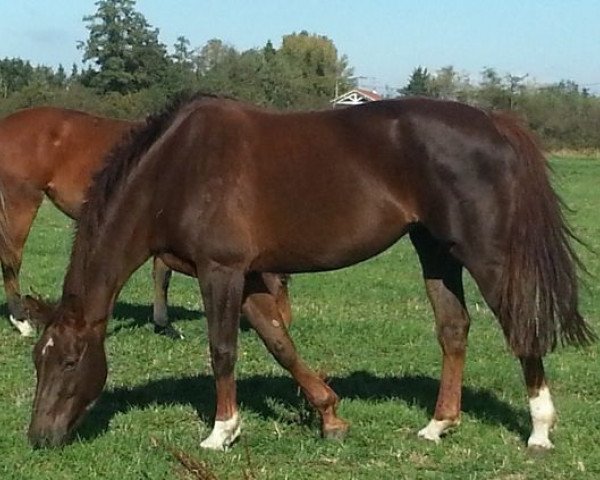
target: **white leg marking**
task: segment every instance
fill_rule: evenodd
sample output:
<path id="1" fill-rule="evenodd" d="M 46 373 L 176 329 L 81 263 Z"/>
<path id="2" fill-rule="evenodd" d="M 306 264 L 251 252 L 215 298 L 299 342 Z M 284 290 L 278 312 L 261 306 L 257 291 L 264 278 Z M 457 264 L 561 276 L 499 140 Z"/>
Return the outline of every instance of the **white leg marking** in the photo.
<path id="1" fill-rule="evenodd" d="M 241 431 L 241 420 L 239 414 L 236 412 L 230 419 L 223 421 L 216 421 L 211 434 L 199 445 L 203 448 L 225 451 L 239 436 Z"/>
<path id="2" fill-rule="evenodd" d="M 438 443 L 442 434 L 450 428 L 459 424 L 459 420 L 440 420 L 432 419 L 425 428 L 421 429 L 418 433 L 419 437 Z"/>
<path id="3" fill-rule="evenodd" d="M 545 386 L 539 390 L 538 396 L 529 398 L 531 416 L 533 427 L 532 432 L 528 440 L 528 447 L 551 449 L 553 445 L 549 438 L 549 433 L 553 426 L 556 420 L 556 415 L 549 389 Z"/>
<path id="4" fill-rule="evenodd" d="M 23 337 L 29 337 L 33 336 L 35 330 L 31 324 L 27 319 L 23 320 L 17 320 L 14 316 L 10 315 L 9 318 L 10 323 L 18 330 Z"/>

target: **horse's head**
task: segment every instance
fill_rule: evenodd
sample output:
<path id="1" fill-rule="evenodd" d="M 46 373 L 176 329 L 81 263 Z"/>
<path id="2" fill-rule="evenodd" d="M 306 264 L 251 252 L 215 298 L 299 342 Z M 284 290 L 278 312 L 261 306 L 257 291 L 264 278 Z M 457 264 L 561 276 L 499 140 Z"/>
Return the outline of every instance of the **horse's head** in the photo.
<path id="1" fill-rule="evenodd" d="M 28 438 L 34 447 L 58 446 L 66 442 L 75 428 L 100 394 L 106 381 L 107 368 L 103 342 L 103 333 L 98 332 L 93 326 L 86 325 L 83 320 L 83 311 L 77 302 L 67 301 L 57 307 L 53 307 L 36 300 L 29 298 L 30 310 L 35 309 L 38 313 L 38 319 L 46 324 L 43 334 L 35 346 L 33 353 L 33 357 L 37 373 L 37 383 Z"/>

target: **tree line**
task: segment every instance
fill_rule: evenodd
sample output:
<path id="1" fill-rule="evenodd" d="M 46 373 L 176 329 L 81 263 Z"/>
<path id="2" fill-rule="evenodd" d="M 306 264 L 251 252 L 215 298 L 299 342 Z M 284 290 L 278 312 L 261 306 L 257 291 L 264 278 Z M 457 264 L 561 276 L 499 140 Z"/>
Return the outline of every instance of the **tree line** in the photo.
<path id="1" fill-rule="evenodd" d="M 569 80 L 564 80 L 557 83 L 543 86 L 527 82 L 527 75 L 501 75 L 494 69 L 486 66 L 481 73 L 481 79 L 477 84 L 472 83 L 470 77 L 456 71 L 453 66 L 447 66 L 433 73 L 422 67 L 418 67 L 414 69 L 406 86 L 398 90 L 398 95 L 421 95 L 462 101 L 490 109 L 513 110 L 525 117 L 530 125 L 542 139 L 547 148 L 595 149 L 600 149 L 600 97 L 592 95 L 588 90 Z"/>
<path id="2" fill-rule="evenodd" d="M 219 39 L 213 39 L 194 49 L 186 37 L 180 36 L 170 48 L 160 41 L 159 33 L 136 8 L 136 0 L 100 0 L 95 3 L 96 12 L 83 18 L 89 37 L 77 45 L 82 54 L 83 68 L 73 65 L 68 72 L 62 64 L 56 68 L 40 65 L 34 66 L 28 61 L 18 58 L 0 59 L 0 115 L 22 108 L 38 105 L 53 105 L 79 109 L 118 118 L 139 118 L 162 107 L 169 99 L 183 91 L 198 91 L 228 96 L 279 109 L 307 109 L 328 107 L 336 92 L 342 92 L 356 85 L 347 57 L 339 54 L 333 41 L 326 36 L 303 31 L 283 36 L 277 49 L 270 40 L 261 47 L 241 51 Z M 450 65 L 432 73 L 420 66 L 414 69 L 405 87 L 389 91 L 386 96 L 421 95 L 463 101 L 486 108 L 514 110 L 522 114 L 549 148 L 600 149 L 600 99 L 571 81 L 542 86 L 527 82 L 526 76 L 501 75 L 493 68 L 484 68 L 477 83 Z"/>

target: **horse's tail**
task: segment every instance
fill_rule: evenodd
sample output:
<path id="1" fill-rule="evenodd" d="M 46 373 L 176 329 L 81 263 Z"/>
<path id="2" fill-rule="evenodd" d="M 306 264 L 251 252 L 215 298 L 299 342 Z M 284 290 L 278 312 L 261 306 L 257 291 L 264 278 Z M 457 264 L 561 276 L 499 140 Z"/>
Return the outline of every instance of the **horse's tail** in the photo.
<path id="1" fill-rule="evenodd" d="M 509 228 L 508 257 L 503 271 L 500 294 L 499 317 L 511 349 L 519 356 L 541 356 L 554 349 L 559 337 L 562 344 L 587 344 L 595 339 L 594 333 L 578 311 L 578 284 L 577 267 L 583 267 L 571 244 L 571 240 L 577 240 L 564 218 L 562 210 L 562 201 L 551 186 L 548 163 L 533 134 L 523 126 L 514 116 L 504 113 L 495 112 L 490 114 L 494 126 L 509 143 L 518 157 L 516 168 L 514 188 L 514 216 Z"/>
<path id="2" fill-rule="evenodd" d="M 4 186 L 0 178 L 0 259 L 3 265 L 12 266 L 17 264 L 17 256 L 15 252 L 15 248 L 9 233 L 9 221 L 6 206 L 4 191 Z"/>

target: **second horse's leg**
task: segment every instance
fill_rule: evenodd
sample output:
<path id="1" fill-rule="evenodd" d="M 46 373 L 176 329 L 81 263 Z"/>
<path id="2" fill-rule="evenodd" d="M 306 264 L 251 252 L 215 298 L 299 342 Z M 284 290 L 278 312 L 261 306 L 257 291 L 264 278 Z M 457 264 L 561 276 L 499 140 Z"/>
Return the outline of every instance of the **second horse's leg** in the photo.
<path id="1" fill-rule="evenodd" d="M 153 260 L 154 301 L 153 308 L 153 316 L 154 332 L 175 339 L 183 339 L 183 335 L 169 323 L 167 310 L 168 300 L 168 290 L 172 271 L 157 255 Z"/>
<path id="2" fill-rule="evenodd" d="M 34 332 L 22 300 L 20 291 L 19 276 L 21 265 L 23 248 L 27 238 L 33 221 L 43 198 L 43 193 L 32 188 L 20 187 L 13 182 L 6 182 L 2 198 L 2 205 L 0 233 L 3 237 L 0 243 L 0 256 L 10 322 L 24 336 L 31 336 Z"/>
<path id="3" fill-rule="evenodd" d="M 261 338 L 267 348 L 282 367 L 289 371 L 300 387 L 311 405 L 318 410 L 322 420 L 322 425 L 321 429 L 323 437 L 340 439 L 344 437 L 348 428 L 347 423 L 338 417 L 336 413 L 338 398 L 331 388 L 313 371 L 304 363 L 297 353 L 293 343 L 288 334 L 282 313 L 276 297 L 271 292 L 265 282 L 265 278 L 258 274 L 252 274 L 247 277 L 243 308 L 244 313 L 248 318 L 249 322 Z"/>

